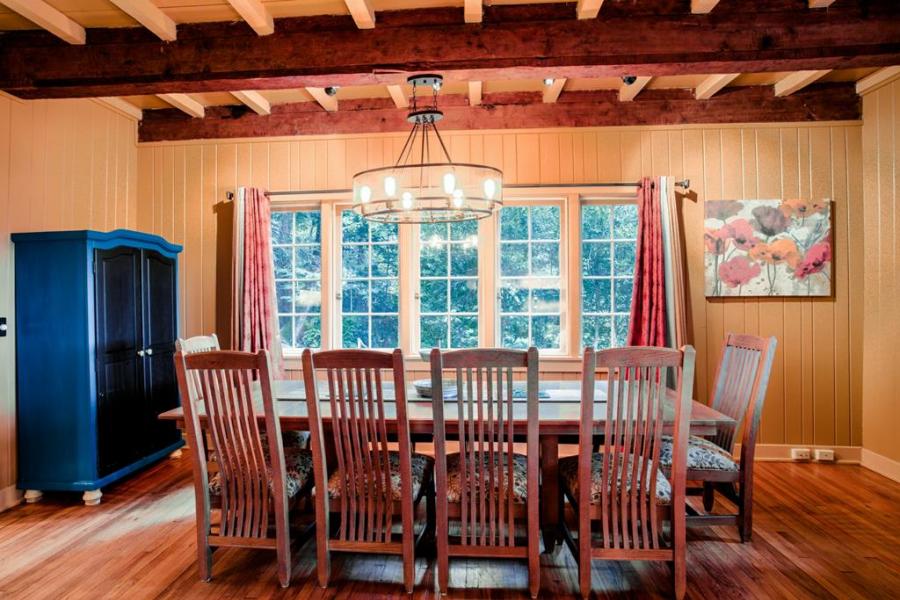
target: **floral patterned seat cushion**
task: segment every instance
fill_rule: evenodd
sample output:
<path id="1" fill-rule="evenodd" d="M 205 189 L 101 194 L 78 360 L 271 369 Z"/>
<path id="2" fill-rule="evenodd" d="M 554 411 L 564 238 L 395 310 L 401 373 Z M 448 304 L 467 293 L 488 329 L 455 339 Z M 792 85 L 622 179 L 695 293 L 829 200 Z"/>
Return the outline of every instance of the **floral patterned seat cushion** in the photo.
<path id="1" fill-rule="evenodd" d="M 739 471 L 739 465 L 728 452 L 712 442 L 704 438 L 692 435 L 689 438 L 687 453 L 687 466 L 688 470 Z M 673 441 L 671 436 L 663 435 L 660 450 L 660 464 L 665 468 L 671 468 L 672 462 Z"/>
<path id="2" fill-rule="evenodd" d="M 523 504 L 527 502 L 527 457 L 520 454 L 513 454 L 513 480 L 512 491 L 514 504 Z M 461 499 L 460 472 L 460 457 L 459 452 L 447 455 L 447 486 L 448 502 L 453 503 L 459 503 Z M 509 479 L 507 454 L 498 452 L 494 456 L 494 465 L 501 464 L 500 469 L 494 469 L 495 475 L 498 471 L 503 474 L 502 479 L 505 496 Z M 475 480 L 476 494 L 481 485 L 480 474 L 482 470 L 486 471 L 490 458 L 489 454 L 484 453 L 482 457 L 483 470 L 475 466 Z M 495 479 L 493 483 L 493 492 L 498 495 L 501 481 Z M 467 459 L 466 466 L 471 466 Z"/>
<path id="3" fill-rule="evenodd" d="M 578 456 L 562 458 L 559 462 L 559 472 L 562 480 L 576 499 L 579 492 L 578 463 Z M 591 504 L 601 502 L 602 486 L 602 472 L 605 455 L 601 453 L 593 453 L 591 467 Z M 657 504 L 666 505 L 671 504 L 672 494 L 671 486 L 661 469 L 657 473 L 655 495 Z M 629 456 L 626 483 L 628 491 L 632 488 L 632 461 Z M 650 466 L 648 463 L 646 481 L 649 482 L 650 474 Z M 623 461 L 620 457 L 620 470 Z"/>
<path id="4" fill-rule="evenodd" d="M 293 446 L 286 446 L 284 450 L 285 458 L 286 477 L 285 486 L 288 498 L 292 498 L 305 488 L 312 478 L 312 455 L 310 450 Z M 210 493 L 214 495 L 221 495 L 223 474 L 219 471 L 210 479 L 209 486 Z M 266 462 L 270 462 L 268 446 L 264 444 L 263 451 Z M 266 467 L 270 491 L 272 488 L 272 480 L 270 467 Z"/>
<path id="5" fill-rule="evenodd" d="M 290 430 L 288 431 L 282 431 L 282 441 L 285 452 L 288 452 L 291 448 L 300 449 L 309 447 L 310 432 L 306 431 L 300 431 Z M 268 441 L 266 431 L 260 431 L 260 438 L 265 452 L 268 452 Z M 209 455 L 209 462 L 217 462 L 217 453 L 213 450 Z"/>
<path id="6" fill-rule="evenodd" d="M 425 455 L 412 453 L 411 460 L 412 499 L 417 498 L 423 485 L 432 474 L 433 459 Z M 389 457 L 391 484 L 391 491 L 394 501 L 401 500 L 400 456 L 399 452 L 391 451 Z M 330 475 L 328 482 L 329 498 L 340 498 L 342 492 L 341 477 L 341 472 L 337 470 Z"/>

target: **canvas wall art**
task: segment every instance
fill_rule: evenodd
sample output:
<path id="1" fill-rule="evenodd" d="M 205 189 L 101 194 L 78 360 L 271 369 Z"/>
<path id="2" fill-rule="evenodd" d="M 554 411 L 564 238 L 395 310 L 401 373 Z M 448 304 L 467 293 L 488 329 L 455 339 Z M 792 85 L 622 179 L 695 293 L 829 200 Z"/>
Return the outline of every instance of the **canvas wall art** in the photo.
<path id="1" fill-rule="evenodd" d="M 705 294 L 710 297 L 788 296 L 831 296 L 831 205 L 829 200 L 815 201 L 792 199 L 788 200 L 729 200 L 709 201 L 705 202 Z"/>

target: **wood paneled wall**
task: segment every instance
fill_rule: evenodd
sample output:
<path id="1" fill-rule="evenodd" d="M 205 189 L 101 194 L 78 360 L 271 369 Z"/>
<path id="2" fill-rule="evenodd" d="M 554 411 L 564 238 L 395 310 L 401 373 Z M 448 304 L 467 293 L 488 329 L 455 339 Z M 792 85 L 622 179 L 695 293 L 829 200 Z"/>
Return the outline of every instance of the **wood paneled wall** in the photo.
<path id="1" fill-rule="evenodd" d="M 46 230 L 135 228 L 137 221 L 137 130 L 135 121 L 90 100 L 39 101 L 25 102 L 0 94 L 0 315 L 9 319 L 9 336 L 0 339 L 0 511 L 15 500 L 15 347 L 13 246 L 9 238 L 11 232 Z"/>
<path id="2" fill-rule="evenodd" d="M 732 331 L 777 336 L 779 344 L 762 427 L 762 442 L 776 444 L 859 445 L 861 440 L 862 272 L 863 259 L 861 126 L 857 123 L 826 124 L 616 128 L 535 131 L 461 132 L 447 134 L 455 161 L 483 161 L 503 169 L 507 183 L 575 183 L 636 180 L 643 175 L 670 175 L 691 178 L 692 195 L 683 199 L 693 340 L 698 352 L 698 398 L 706 399 L 725 332 Z M 182 263 L 182 322 L 186 336 L 209 332 L 215 327 L 216 204 L 225 201 L 225 192 L 243 184 L 275 190 L 348 188 L 352 172 L 380 165 L 396 156 L 404 135 L 361 135 L 231 141 L 140 144 L 138 227 L 186 245 Z M 835 205 L 835 296 L 823 299 L 753 299 L 705 300 L 703 293 L 703 199 L 781 198 L 833 198 Z"/>
<path id="3" fill-rule="evenodd" d="M 863 447 L 894 462 L 894 477 L 900 477 L 900 443 L 897 438 L 900 426 L 900 298 L 900 203 L 900 78 L 863 97 L 864 126 L 863 131 L 865 186 L 865 294 L 863 412 Z"/>

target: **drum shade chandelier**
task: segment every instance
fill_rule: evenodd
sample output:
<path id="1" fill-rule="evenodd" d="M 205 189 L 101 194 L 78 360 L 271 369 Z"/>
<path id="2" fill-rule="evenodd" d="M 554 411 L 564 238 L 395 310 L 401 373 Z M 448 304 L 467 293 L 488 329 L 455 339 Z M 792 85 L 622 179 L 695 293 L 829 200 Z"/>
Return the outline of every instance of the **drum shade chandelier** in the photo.
<path id="1" fill-rule="evenodd" d="M 431 74 L 410 76 L 407 81 L 412 85 L 411 104 L 407 119 L 412 125 L 412 129 L 394 165 L 362 171 L 353 176 L 353 209 L 368 220 L 389 223 L 441 223 L 480 219 L 489 216 L 502 205 L 502 171 L 486 165 L 453 162 L 435 124 L 443 118 L 443 114 L 437 107 L 437 97 L 443 82 L 442 76 Z M 431 89 L 431 105 L 422 97 L 422 89 Z M 432 151 L 437 157 L 432 161 Z"/>

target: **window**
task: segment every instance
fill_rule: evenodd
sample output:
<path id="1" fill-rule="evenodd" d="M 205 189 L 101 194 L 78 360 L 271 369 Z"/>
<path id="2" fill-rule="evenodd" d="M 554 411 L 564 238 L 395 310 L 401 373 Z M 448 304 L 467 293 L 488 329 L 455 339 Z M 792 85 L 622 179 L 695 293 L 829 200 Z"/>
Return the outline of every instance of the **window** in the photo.
<path id="1" fill-rule="evenodd" d="M 581 221 L 582 329 L 582 345 L 603 348 L 625 345 L 627 338 L 635 262 L 637 223 L 637 206 L 633 204 L 587 204 L 582 206 Z"/>
<path id="2" fill-rule="evenodd" d="M 477 221 L 465 221 L 451 224 L 424 224 L 420 226 L 419 261 L 419 326 L 420 348 L 469 348 L 478 346 L 478 278 Z"/>
<path id="3" fill-rule="evenodd" d="M 500 212 L 499 277 L 499 325 L 500 345 L 506 348 L 523 349 L 533 345 L 540 349 L 561 350 L 561 315 L 560 311 L 561 281 L 561 230 L 559 206 L 512 206 L 502 208 Z"/>
<path id="4" fill-rule="evenodd" d="M 343 348 L 368 348 L 393 349 L 399 344 L 399 245 L 397 225 L 370 222 L 351 210 L 342 210 L 340 214 L 341 230 L 341 316 L 340 321 L 341 333 L 339 339 Z"/>
<path id="5" fill-rule="evenodd" d="M 292 212 L 272 212 L 272 237 L 278 319 L 283 345 L 289 348 L 320 348 L 322 338 L 321 301 L 321 216 L 319 210 L 303 210 Z"/>

